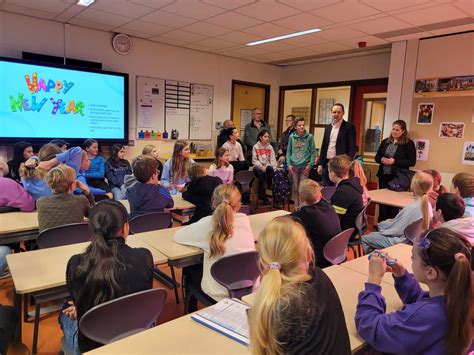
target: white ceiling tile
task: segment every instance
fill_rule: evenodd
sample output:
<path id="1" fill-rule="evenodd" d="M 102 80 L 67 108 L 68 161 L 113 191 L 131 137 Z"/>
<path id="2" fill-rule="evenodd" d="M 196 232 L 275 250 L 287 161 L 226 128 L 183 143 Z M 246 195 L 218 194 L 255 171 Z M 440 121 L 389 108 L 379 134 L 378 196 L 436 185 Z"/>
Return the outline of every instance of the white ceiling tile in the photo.
<path id="1" fill-rule="evenodd" d="M 114 0 L 112 5 L 110 2 L 102 1 L 96 1 L 93 5 L 93 9 L 132 18 L 135 18 L 143 16 L 153 11 L 150 7 L 146 7 L 138 4 L 131 3 L 125 0 Z"/>
<path id="2" fill-rule="evenodd" d="M 120 27 L 118 28 L 114 28 L 113 31 L 119 33 L 124 33 L 130 36 L 139 38 L 143 39 L 147 39 L 151 37 L 151 35 L 143 32 L 135 31 L 137 30 L 125 29 L 124 29 Z"/>
<path id="3" fill-rule="evenodd" d="M 363 3 L 384 12 L 391 11 L 399 9 L 405 9 L 415 5 L 425 4 L 430 2 L 430 0 L 398 0 L 394 1 L 380 0 L 359 0 Z M 383 32 L 387 32 L 384 29 Z"/>
<path id="4" fill-rule="evenodd" d="M 296 47 L 292 45 L 285 43 L 280 42 L 282 41 L 275 41 L 277 42 L 272 42 L 263 44 L 256 46 L 260 49 L 262 49 L 271 52 L 281 52 L 289 50 L 295 50 L 300 48 L 301 47 Z"/>
<path id="5" fill-rule="evenodd" d="M 302 47 L 306 47 L 319 44 L 326 43 L 328 42 L 328 40 L 309 34 L 310 35 L 305 35 L 282 40 L 283 43 L 287 43 L 293 45 Z"/>
<path id="6" fill-rule="evenodd" d="M 172 28 L 165 26 L 158 25 L 153 23 L 137 20 L 135 20 L 113 30 L 118 32 L 122 30 L 127 31 L 133 31 L 147 35 L 146 37 L 156 36 L 163 33 L 168 32 L 173 30 Z"/>
<path id="7" fill-rule="evenodd" d="M 244 33 L 239 31 L 235 31 L 219 36 L 215 37 L 217 38 L 225 40 L 226 40 L 240 44 L 244 44 L 256 41 L 263 39 L 263 37 L 257 36 L 250 34 Z"/>
<path id="8" fill-rule="evenodd" d="M 339 43 L 333 42 L 329 43 L 328 43 L 309 47 L 309 48 L 318 52 L 319 53 L 323 53 L 338 52 L 353 49 L 350 47 Z"/>
<path id="9" fill-rule="evenodd" d="M 81 26 L 83 27 L 105 31 L 110 31 L 117 26 L 113 26 L 97 22 L 92 22 L 75 17 L 68 21 L 68 23 Z"/>
<path id="10" fill-rule="evenodd" d="M 214 5 L 228 10 L 232 10 L 236 8 L 248 5 L 257 2 L 257 0 L 202 0 L 202 2 L 212 5 Z"/>
<path id="11" fill-rule="evenodd" d="M 83 20 L 94 23 L 116 27 L 120 26 L 126 23 L 131 21 L 131 19 L 123 16 L 112 14 L 106 12 L 95 10 L 91 8 L 86 8 L 86 9 L 74 17 L 74 19 Z"/>
<path id="12" fill-rule="evenodd" d="M 270 61 L 276 61 L 288 59 L 294 57 L 290 54 L 286 53 L 267 53 L 269 54 L 264 54 L 257 57 L 263 58 Z"/>
<path id="13" fill-rule="evenodd" d="M 207 52 L 211 52 L 215 49 L 213 48 L 201 45 L 198 45 L 194 43 L 188 43 L 190 44 L 186 44 L 182 45 L 182 47 L 191 49 L 196 50 Z"/>
<path id="14" fill-rule="evenodd" d="M 46 19 L 52 19 L 56 17 L 57 13 L 34 9 L 35 8 L 28 8 L 10 4 L 6 3 L 2 5 L 1 10 L 3 10 L 11 12 L 29 16 Z"/>
<path id="15" fill-rule="evenodd" d="M 291 55 L 291 58 L 297 58 L 309 56 L 313 56 L 318 54 L 318 52 L 314 50 L 312 50 L 308 48 L 296 48 L 298 49 L 294 49 L 287 51 L 283 51 L 280 53 L 284 54 Z"/>
<path id="16" fill-rule="evenodd" d="M 312 15 L 308 13 L 304 13 L 278 20 L 273 22 L 274 24 L 282 26 L 297 31 L 301 31 L 310 29 L 315 28 L 320 28 L 327 25 L 331 24 L 332 22 L 316 16 Z"/>
<path id="17" fill-rule="evenodd" d="M 7 5 L 11 5 L 18 6 L 30 9 L 34 9 L 51 13 L 58 14 L 65 10 L 73 4 L 60 0 L 43 0 L 39 1 L 25 0 L 8 0 L 4 2 Z"/>
<path id="18" fill-rule="evenodd" d="M 311 13 L 317 16 L 322 17 L 329 20 L 333 22 L 339 23 L 360 18 L 377 14 L 379 11 L 373 8 L 358 2 L 352 1 L 340 3 L 311 11 Z"/>
<path id="19" fill-rule="evenodd" d="M 369 35 L 365 35 L 367 36 L 358 37 L 350 39 L 343 40 L 338 42 L 338 43 L 354 48 L 359 48 L 358 43 L 361 42 L 367 42 L 367 47 L 381 45 L 389 43 L 389 42 L 381 38 Z"/>
<path id="20" fill-rule="evenodd" d="M 256 47 L 243 46 L 243 47 L 233 49 L 229 52 L 233 52 L 243 54 L 250 56 L 257 56 L 262 54 L 269 53 L 269 52 L 262 49 L 260 49 Z"/>
<path id="21" fill-rule="evenodd" d="M 199 2 L 196 0 L 177 0 L 177 1 L 169 5 L 162 8 L 162 10 L 172 13 L 189 17 L 194 19 L 201 20 L 223 13 L 225 10 L 221 8 L 207 4 Z"/>
<path id="22" fill-rule="evenodd" d="M 387 41 L 394 42 L 403 41 L 413 39 L 430 37 L 433 35 L 429 32 L 419 32 L 417 33 L 416 33 L 404 35 L 394 37 L 386 38 Z"/>
<path id="23" fill-rule="evenodd" d="M 196 22 L 196 20 L 191 18 L 170 13 L 158 10 L 140 18 L 145 21 L 151 22 L 162 25 L 174 28 L 177 28 L 188 25 L 192 23 Z"/>
<path id="24" fill-rule="evenodd" d="M 239 58 L 244 58 L 248 55 L 244 54 L 231 51 L 222 51 L 218 53 L 220 54 L 218 55 L 222 55 L 230 57 Z"/>
<path id="25" fill-rule="evenodd" d="M 247 60 L 259 63 L 264 63 L 269 62 L 269 60 L 264 58 L 258 57 L 246 57 L 248 58 L 244 58 Z"/>
<path id="26" fill-rule="evenodd" d="M 457 0 L 452 3 L 452 5 L 453 5 L 464 12 L 468 15 L 474 17 L 474 4 L 473 0 Z"/>
<path id="27" fill-rule="evenodd" d="M 158 9 L 165 6 L 170 4 L 174 2 L 176 0 L 127 0 L 128 2 L 140 5 L 150 7 L 148 8 Z"/>
<path id="28" fill-rule="evenodd" d="M 442 29 L 436 30 L 430 30 L 431 33 L 435 35 L 443 35 L 447 34 L 463 32 L 470 31 L 474 31 L 474 22 L 473 24 L 469 24 Z"/>
<path id="29" fill-rule="evenodd" d="M 266 38 L 269 38 L 283 35 L 295 32 L 290 29 L 279 26 L 270 23 L 266 23 L 261 25 L 260 25 L 249 28 L 244 29 L 241 31 L 252 34 Z"/>
<path id="30" fill-rule="evenodd" d="M 151 40 L 157 42 L 171 45 L 180 46 L 186 43 L 185 41 L 179 41 L 181 40 L 167 38 L 160 36 L 155 36 L 157 37 L 148 38 Z"/>
<path id="31" fill-rule="evenodd" d="M 206 39 L 206 36 L 201 35 L 177 29 L 177 30 L 172 31 L 161 35 L 163 37 L 167 38 L 174 39 L 188 43 Z"/>
<path id="32" fill-rule="evenodd" d="M 259 19 L 265 21 L 273 21 L 285 17 L 298 14 L 300 11 L 282 4 L 276 3 L 272 0 L 262 0 L 262 1 L 235 10 L 236 12 Z"/>
<path id="33" fill-rule="evenodd" d="M 209 37 L 213 37 L 215 36 L 224 34 L 232 31 L 230 29 L 204 22 L 196 22 L 196 23 L 186 26 L 185 26 L 180 29 L 187 31 L 200 34 Z"/>
<path id="34" fill-rule="evenodd" d="M 331 29 L 327 30 L 324 30 L 318 33 L 317 36 L 332 41 L 336 41 L 363 36 L 365 33 L 359 31 L 351 28 L 349 27 L 340 27 Z"/>
<path id="35" fill-rule="evenodd" d="M 239 14 L 235 12 L 229 12 L 207 19 L 206 22 L 221 26 L 232 29 L 237 30 L 258 25 L 262 23 L 262 21 L 243 15 Z"/>
<path id="36" fill-rule="evenodd" d="M 203 46 L 215 49 L 224 49 L 232 47 L 236 47 L 238 46 L 236 43 L 216 38 L 209 38 L 204 40 L 192 43 L 194 44 Z"/>
<path id="37" fill-rule="evenodd" d="M 315 9 L 332 5 L 336 4 L 343 1 L 344 0 L 277 0 L 277 2 L 281 3 L 300 10 L 305 11 L 309 11 Z"/>
<path id="38" fill-rule="evenodd" d="M 440 22 L 448 21 L 467 17 L 465 13 L 452 5 L 447 4 L 445 5 L 437 6 L 415 11 L 397 14 L 396 17 L 402 20 L 412 24 L 416 26 L 421 26 L 430 24 Z"/>
<path id="39" fill-rule="evenodd" d="M 402 29 L 414 27 L 408 23 L 391 16 L 387 16 L 376 20 L 366 21 L 350 25 L 350 27 L 354 28 L 358 30 L 366 33 L 371 34 L 394 31 Z"/>
<path id="40" fill-rule="evenodd" d="M 84 10 L 84 7 L 76 5 L 72 5 L 74 6 L 71 6 L 54 18 L 55 21 L 64 22 L 66 22 L 73 17 L 79 13 Z"/>

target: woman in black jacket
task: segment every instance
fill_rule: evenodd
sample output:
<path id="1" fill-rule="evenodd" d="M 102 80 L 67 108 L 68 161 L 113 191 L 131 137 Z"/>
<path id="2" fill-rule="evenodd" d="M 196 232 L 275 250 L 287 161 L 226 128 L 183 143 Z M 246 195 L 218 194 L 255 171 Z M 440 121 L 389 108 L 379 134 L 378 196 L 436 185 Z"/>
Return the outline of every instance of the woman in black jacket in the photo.
<path id="1" fill-rule="evenodd" d="M 408 169 L 416 164 L 416 150 L 414 142 L 408 138 L 406 122 L 402 120 L 396 120 L 392 126 L 392 131 L 390 137 L 383 140 L 380 145 L 376 154 L 375 161 L 380 164 L 377 174 L 379 181 L 379 189 L 387 188 L 390 181 L 396 177 L 397 168 Z M 383 205 L 380 205 L 379 221 L 395 217 L 398 212 L 398 209 Z"/>

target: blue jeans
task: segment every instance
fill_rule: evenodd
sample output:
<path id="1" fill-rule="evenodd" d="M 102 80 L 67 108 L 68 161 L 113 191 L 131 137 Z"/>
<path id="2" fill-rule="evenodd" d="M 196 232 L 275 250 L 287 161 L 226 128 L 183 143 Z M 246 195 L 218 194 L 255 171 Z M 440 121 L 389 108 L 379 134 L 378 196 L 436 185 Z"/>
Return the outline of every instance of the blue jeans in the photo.
<path id="1" fill-rule="evenodd" d="M 113 187 L 112 186 L 111 191 L 113 195 L 113 199 L 118 201 L 123 199 L 123 195 L 122 190 L 120 187 Z"/>
<path id="2" fill-rule="evenodd" d="M 1 277 L 4 273 L 7 265 L 6 260 L 6 256 L 10 254 L 11 252 L 10 248 L 6 246 L 0 246 L 0 275 Z"/>
<path id="3" fill-rule="evenodd" d="M 76 320 L 72 320 L 61 312 L 59 316 L 59 323 L 63 331 L 65 340 L 69 348 L 74 354 L 79 355 L 81 354 L 79 350 L 78 343 L 78 324 Z"/>

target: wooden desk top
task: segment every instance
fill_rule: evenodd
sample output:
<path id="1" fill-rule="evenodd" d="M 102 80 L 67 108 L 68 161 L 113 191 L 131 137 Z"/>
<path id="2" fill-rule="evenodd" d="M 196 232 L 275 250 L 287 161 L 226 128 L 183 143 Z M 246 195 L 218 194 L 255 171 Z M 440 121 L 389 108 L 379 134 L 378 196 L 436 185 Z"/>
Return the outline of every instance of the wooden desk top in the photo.
<path id="1" fill-rule="evenodd" d="M 227 337 L 196 322 L 191 319 L 191 315 L 184 316 L 145 331 L 120 340 L 87 353 L 85 354 L 175 354 L 250 354 L 247 347 Z"/>
<path id="2" fill-rule="evenodd" d="M 38 231 L 38 213 L 35 211 L 31 212 L 16 212 L 4 213 L 0 214 L 0 235 L 5 234 L 22 232 L 31 231 Z"/>
<path id="3" fill-rule="evenodd" d="M 83 252 L 90 242 L 81 243 L 58 247 L 32 251 L 24 253 L 19 253 L 7 255 L 7 262 L 11 272 L 15 288 L 17 293 L 21 294 L 33 292 L 65 285 L 65 275 L 67 263 L 72 255 L 78 254 Z M 159 264 L 167 262 L 167 257 L 143 241 L 137 234 L 128 238 L 126 243 L 132 247 L 144 247 L 150 250 L 153 256 L 154 263 Z"/>
<path id="4" fill-rule="evenodd" d="M 251 215 L 249 217 L 252 230 L 254 234 L 254 237 L 257 242 L 258 238 L 258 237 L 261 232 L 266 226 L 270 221 L 277 217 L 282 216 L 289 214 L 289 212 L 285 210 L 278 210 L 274 211 Z"/>
<path id="5" fill-rule="evenodd" d="M 358 298 L 358 294 L 365 288 L 366 276 L 357 272 L 336 265 L 323 269 L 331 280 L 335 287 L 340 299 L 342 306 L 349 335 L 352 352 L 356 351 L 365 345 L 365 341 L 360 337 L 356 329 L 354 320 Z M 387 305 L 387 313 L 401 309 L 402 303 L 394 287 L 390 284 L 382 283 L 382 294 L 385 298 Z M 255 294 L 251 294 L 242 298 L 244 302 L 251 304 L 254 302 Z"/>
<path id="6" fill-rule="evenodd" d="M 369 190 L 368 192 L 371 199 L 371 202 L 381 204 L 402 208 L 414 202 L 415 198 L 411 192 L 398 192 L 387 189 L 380 189 L 376 190 Z"/>

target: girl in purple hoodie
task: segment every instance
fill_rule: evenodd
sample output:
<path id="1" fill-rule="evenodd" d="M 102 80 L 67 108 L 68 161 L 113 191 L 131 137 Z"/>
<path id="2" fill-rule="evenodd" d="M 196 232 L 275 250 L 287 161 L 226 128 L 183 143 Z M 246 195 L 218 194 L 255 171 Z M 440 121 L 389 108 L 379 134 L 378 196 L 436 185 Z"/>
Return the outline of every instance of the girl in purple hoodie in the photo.
<path id="1" fill-rule="evenodd" d="M 399 262 L 389 267 L 386 263 L 386 258 L 373 254 L 369 263 L 369 277 L 364 290 L 360 294 L 355 319 L 357 330 L 362 338 L 377 351 L 401 354 L 447 354 L 451 355 L 464 353 L 470 345 L 472 307 L 471 303 L 472 287 L 471 264 L 471 245 L 462 235 L 447 228 L 440 228 L 427 231 L 414 244 L 412 252 L 412 262 L 413 274 L 409 273 Z M 404 305 L 402 309 L 385 315 L 386 305 L 385 300 L 381 294 L 381 284 L 383 276 L 387 270 L 391 271 L 395 280 L 395 287 Z M 425 292 L 420 287 L 419 282 L 427 284 L 429 291 Z"/>

